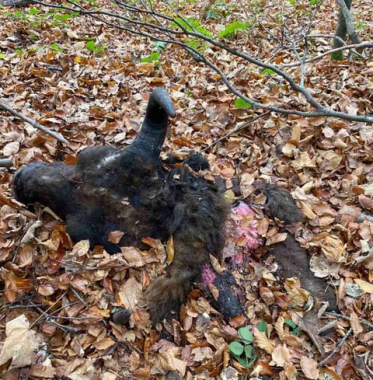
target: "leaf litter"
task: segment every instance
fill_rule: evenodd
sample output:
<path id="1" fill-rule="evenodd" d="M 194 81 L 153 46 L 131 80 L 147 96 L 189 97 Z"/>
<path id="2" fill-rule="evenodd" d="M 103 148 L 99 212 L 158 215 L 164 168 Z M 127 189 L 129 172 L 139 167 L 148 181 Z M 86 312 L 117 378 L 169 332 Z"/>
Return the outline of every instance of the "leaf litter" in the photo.
<path id="1" fill-rule="evenodd" d="M 63 134 L 70 144 L 64 146 L 34 128 L 2 112 L 0 144 L 1 156 L 14 158 L 15 167 L 0 170 L 0 254 L 2 291 L 0 297 L 0 370 L 4 380 L 14 379 L 19 375 L 41 379 L 66 376 L 71 379 L 161 378 L 171 371 L 187 379 L 229 378 L 266 376 L 282 379 L 314 379 L 371 378 L 373 371 L 371 346 L 373 311 L 373 279 L 372 158 L 372 126 L 339 120 L 270 114 L 243 129 L 238 128 L 255 116 L 253 109 L 235 109 L 233 96 L 214 73 L 173 46 L 159 56 L 160 65 L 139 59 L 151 54 L 154 46 L 144 39 L 103 25 L 95 19 L 74 17 L 61 24 L 52 25 L 46 20 L 36 29 L 31 23 L 16 17 L 17 9 L 7 9 L 8 15 L 1 13 L 1 87 L 0 94 L 11 106 L 46 126 Z M 172 122 L 171 138 L 165 143 L 165 152 L 181 152 L 183 147 L 204 150 L 228 132 L 237 131 L 205 151 L 213 174 L 224 179 L 230 200 L 234 198 L 234 180 L 239 177 L 241 193 L 246 197 L 254 194 L 253 182 L 259 179 L 278 184 L 291 191 L 306 217 L 306 223 L 294 234 L 301 245 L 309 250 L 312 270 L 316 276 L 328 278 L 336 289 L 341 314 L 349 318 L 321 317 L 316 313 L 288 307 L 302 305 L 306 296 L 296 280 L 287 280 L 284 288 L 278 285 L 275 275 L 253 259 L 232 271 L 243 296 L 242 303 L 249 318 L 257 360 L 249 370 L 229 354 L 228 344 L 239 340 L 238 330 L 246 322 L 237 317 L 225 323 L 199 288 L 192 290 L 178 320 L 169 324 L 174 342 L 164 340 L 151 326 L 142 296 L 153 277 L 164 274 L 165 263 L 172 262 L 174 251 L 172 239 L 165 246 L 152 239 L 144 239 L 149 248 L 146 252 L 128 246 L 112 257 L 99 249 L 90 250 L 87 242 L 72 244 L 61 222 L 43 208 L 30 212 L 12 198 L 10 183 L 15 170 L 32 161 L 76 163 L 77 154 L 87 146 L 107 144 L 122 148 L 132 141 L 140 127 L 148 94 L 155 85 L 167 87 L 175 103 L 178 115 Z M 372 65 L 357 61 L 334 63 L 326 57 L 307 67 L 307 75 L 317 98 L 344 112 L 372 114 Z M 278 89 L 270 77 L 225 54 L 207 50 L 209 58 L 224 65 L 234 83 L 247 89 L 251 96 L 270 102 L 278 98 Z M 248 33 L 241 32 L 229 42 L 263 60 L 272 58 L 276 44 L 259 29 L 250 28 Z M 334 34 L 335 7 L 328 0 L 318 11 L 316 29 L 321 34 Z M 199 18 L 204 17 L 210 30 L 217 32 L 223 28 L 212 16 L 211 2 L 203 1 L 183 10 Z M 269 245 L 285 238 L 273 221 L 261 214 L 256 228 Z M 360 30 L 362 40 L 371 38 L 372 13 L 370 2 L 362 1 L 354 10 L 355 18 L 369 26 Z M 109 320 L 112 308 L 124 305 L 132 311 L 126 327 Z M 224 22 L 239 16 L 248 6 L 237 1 Z M 321 39 L 309 44 L 315 53 L 328 50 L 330 41 Z M 104 54 L 96 54 L 87 48 L 87 36 L 104 47 Z M 277 34 L 282 30 L 267 14 L 266 24 Z M 325 335 L 318 334 L 328 321 L 338 321 Z M 286 51 L 276 57 L 276 63 L 287 62 L 291 59 Z M 280 5 L 266 2 L 267 9 L 280 11 Z M 333 352 L 351 328 L 346 343 Z M 114 231 L 109 239 L 120 239 L 121 231 Z M 325 367 L 317 365 L 331 353 Z M 285 97 L 281 101 L 291 103 L 294 99 Z M 256 198 L 257 205 L 263 205 L 261 198 Z"/>

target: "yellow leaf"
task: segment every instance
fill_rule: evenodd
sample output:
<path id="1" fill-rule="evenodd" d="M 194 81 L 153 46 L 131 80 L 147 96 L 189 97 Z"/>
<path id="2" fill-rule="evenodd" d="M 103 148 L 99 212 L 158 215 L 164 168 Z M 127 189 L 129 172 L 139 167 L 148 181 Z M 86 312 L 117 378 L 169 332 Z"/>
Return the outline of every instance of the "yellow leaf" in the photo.
<path id="1" fill-rule="evenodd" d="M 305 202 L 301 201 L 300 203 L 301 209 L 304 214 L 308 219 L 312 220 L 317 218 L 317 216 L 312 210 L 309 204 Z"/>

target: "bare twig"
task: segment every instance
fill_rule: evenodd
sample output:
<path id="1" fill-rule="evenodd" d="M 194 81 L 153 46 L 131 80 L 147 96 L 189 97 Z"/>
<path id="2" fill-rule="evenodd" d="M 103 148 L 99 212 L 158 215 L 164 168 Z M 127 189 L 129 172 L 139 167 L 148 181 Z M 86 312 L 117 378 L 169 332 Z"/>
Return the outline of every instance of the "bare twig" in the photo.
<path id="1" fill-rule="evenodd" d="M 80 295 L 79 292 L 72 287 L 70 287 L 70 288 L 74 294 L 82 304 L 86 306 L 86 304 L 84 300 Z"/>
<path id="2" fill-rule="evenodd" d="M 327 357 L 320 362 L 318 364 L 319 367 L 322 367 L 333 355 L 337 353 L 346 341 L 351 334 L 353 330 L 350 328 L 342 339 L 338 344 Z"/>
<path id="3" fill-rule="evenodd" d="M 34 308 L 46 306 L 43 304 L 36 304 L 18 305 L 10 305 L 6 304 L 0 308 L 0 310 L 8 310 L 25 309 L 30 309 Z"/>
<path id="4" fill-rule="evenodd" d="M 228 138 L 235 133 L 237 133 L 241 131 L 249 126 L 254 122 L 259 119 L 271 113 L 268 110 L 266 113 L 256 116 L 255 118 L 245 123 L 239 127 L 234 129 L 222 137 L 216 140 L 209 145 L 201 151 L 205 152 L 218 143 Z"/>
<path id="5" fill-rule="evenodd" d="M 45 127 L 40 124 L 34 120 L 24 115 L 13 109 L 12 108 L 2 101 L 0 101 L 0 108 L 2 108 L 11 113 L 12 115 L 17 117 L 32 125 L 33 127 L 38 129 L 53 137 L 62 143 L 66 143 L 67 145 L 67 140 L 60 134 L 57 132 L 52 131 Z"/>
<path id="6" fill-rule="evenodd" d="M 349 321 L 351 320 L 351 318 L 347 316 L 334 312 L 326 312 L 325 315 L 329 315 Z M 368 327 L 373 330 L 373 324 L 363 319 L 361 319 L 359 318 L 360 323 Z"/>
<path id="7" fill-rule="evenodd" d="M 189 21 L 175 10 L 174 11 L 177 17 L 170 17 L 155 11 L 153 7 L 145 8 L 147 3 L 143 3 L 144 9 L 116 0 L 115 3 L 125 10 L 133 14 L 138 15 L 139 19 L 134 19 L 115 13 L 104 10 L 89 10 L 77 5 L 70 0 L 66 0 L 73 6 L 55 5 L 36 0 L 32 0 L 36 3 L 52 8 L 63 9 L 70 12 L 75 12 L 92 17 L 107 25 L 138 35 L 149 38 L 151 40 L 174 44 L 182 48 L 192 55 L 194 59 L 204 64 L 220 75 L 221 79 L 226 85 L 231 92 L 256 108 L 289 115 L 296 115 L 306 117 L 319 117 L 319 116 L 340 118 L 345 120 L 363 122 L 373 123 L 373 117 L 366 115 L 354 115 L 336 111 L 318 102 L 307 88 L 297 83 L 296 79 L 281 69 L 279 66 L 266 63 L 232 47 L 199 32 L 191 26 Z M 183 42 L 185 37 L 191 37 L 212 45 L 263 69 L 269 69 L 287 82 L 292 90 L 303 95 L 307 103 L 316 111 L 306 111 L 295 109 L 289 109 L 276 105 L 268 105 L 255 100 L 249 97 L 237 89 L 224 72 L 215 64 L 204 55 Z M 155 22 L 149 22 L 145 21 L 139 16 L 151 16 Z M 162 20 L 169 25 L 170 21 L 178 28 L 176 29 L 166 26 L 159 21 Z M 298 39 L 304 39 L 304 35 L 299 33 Z M 169 2 L 167 5 L 173 9 Z M 112 19 L 114 22 L 107 20 Z"/>
<path id="8" fill-rule="evenodd" d="M 42 318 L 43 318 L 43 316 L 47 314 L 49 310 L 53 308 L 66 294 L 66 292 L 64 292 L 49 308 L 45 311 L 41 310 L 41 312 L 42 314 L 31 324 L 30 329 Z"/>
<path id="9" fill-rule="evenodd" d="M 346 43 L 343 39 L 338 36 L 329 35 L 321 34 L 311 34 L 306 36 L 308 37 L 306 38 L 322 38 L 335 39 L 339 41 L 342 45 L 346 45 Z"/>
<path id="10" fill-rule="evenodd" d="M 373 42 L 363 42 L 359 44 L 347 45 L 337 48 L 329 50 L 319 55 L 312 58 L 307 59 L 304 63 L 310 63 L 318 60 L 322 58 L 327 55 L 329 55 L 336 52 L 346 50 L 351 50 L 369 48 L 373 48 Z M 294 62 L 296 63 L 282 64 L 281 63 L 281 67 L 292 67 L 299 66 L 301 62 Z"/>
<path id="11" fill-rule="evenodd" d="M 0 159 L 0 167 L 9 167 L 13 166 L 13 158 L 9 157 L 10 158 L 4 158 Z"/>
<path id="12" fill-rule="evenodd" d="M 80 331 L 76 328 L 69 326 L 63 325 L 53 320 L 49 314 L 47 313 L 51 308 L 55 306 L 55 304 L 59 302 L 59 300 L 67 293 L 64 293 L 60 298 L 45 311 L 44 311 L 39 307 L 31 302 L 31 306 L 35 307 L 41 314 L 32 324 L 30 327 L 30 329 L 42 318 L 44 317 L 47 321 L 49 323 L 57 327 L 66 332 L 77 333 Z"/>

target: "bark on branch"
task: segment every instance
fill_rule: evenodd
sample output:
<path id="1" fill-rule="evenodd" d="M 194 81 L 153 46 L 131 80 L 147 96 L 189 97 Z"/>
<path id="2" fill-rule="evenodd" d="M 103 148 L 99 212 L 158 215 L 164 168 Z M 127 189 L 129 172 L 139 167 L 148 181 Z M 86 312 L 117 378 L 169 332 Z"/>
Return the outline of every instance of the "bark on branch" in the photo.
<path id="1" fill-rule="evenodd" d="M 154 7 L 148 6 L 146 2 L 135 3 L 141 5 L 130 5 L 126 2 L 121 0 L 115 0 L 115 12 L 104 9 L 86 8 L 70 0 L 66 0 L 71 6 L 51 4 L 43 1 L 33 0 L 33 2 L 47 7 L 60 9 L 91 17 L 111 27 L 120 29 L 133 34 L 142 36 L 152 40 L 175 45 L 185 50 L 198 62 L 202 62 L 221 77 L 222 82 L 226 85 L 231 92 L 251 105 L 252 107 L 289 115 L 296 115 L 308 118 L 321 116 L 338 118 L 352 121 L 373 123 L 373 117 L 366 115 L 355 115 L 336 111 L 314 98 L 311 91 L 302 83 L 298 83 L 295 77 L 284 70 L 278 65 L 268 63 L 255 58 L 220 41 L 200 32 L 167 1 L 161 2 L 173 12 L 174 17 L 158 12 Z M 249 97 L 235 86 L 234 81 L 230 79 L 228 74 L 224 72 L 219 63 L 215 62 L 202 52 L 192 47 L 186 42 L 186 38 L 198 39 L 201 44 L 208 44 L 256 66 L 262 70 L 266 69 L 271 71 L 276 79 L 289 86 L 294 93 L 302 94 L 309 106 L 303 108 L 299 106 L 294 109 L 287 105 L 285 107 L 280 104 L 266 104 Z M 304 66 L 305 61 L 303 58 L 300 65 Z"/>
<path id="2" fill-rule="evenodd" d="M 43 126 L 34 120 L 24 115 L 13 109 L 8 105 L 2 101 L 0 101 L 0 108 L 2 108 L 12 114 L 12 115 L 17 117 L 23 120 L 33 126 L 33 127 L 38 129 L 53 137 L 62 143 L 68 144 L 66 143 L 68 143 L 66 139 L 60 134 L 57 132 L 52 131 L 49 129 Z"/>
<path id="3" fill-rule="evenodd" d="M 339 5 L 338 22 L 334 41 L 333 46 L 333 50 L 342 47 L 344 44 L 339 40 L 345 41 L 347 33 L 352 43 L 356 45 L 360 44 L 361 42 L 355 30 L 354 25 L 353 18 L 350 11 L 352 4 L 352 0 L 337 0 Z M 332 51 L 332 59 L 339 60 L 343 60 L 343 55 L 340 50 Z"/>

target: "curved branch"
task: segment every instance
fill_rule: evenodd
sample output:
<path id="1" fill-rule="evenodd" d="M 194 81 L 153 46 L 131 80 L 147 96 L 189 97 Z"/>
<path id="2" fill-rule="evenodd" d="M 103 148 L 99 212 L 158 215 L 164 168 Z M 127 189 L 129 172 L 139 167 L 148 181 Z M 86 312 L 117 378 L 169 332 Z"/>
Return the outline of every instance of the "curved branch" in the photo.
<path id="1" fill-rule="evenodd" d="M 0 101 L 0 108 L 4 109 L 13 115 L 23 120 L 33 126 L 33 127 L 38 129 L 53 137 L 62 143 L 68 143 L 68 142 L 62 135 L 57 132 L 52 131 L 45 127 L 40 124 L 34 120 L 24 115 L 13 109 L 5 103 L 2 101 Z"/>
<path id="2" fill-rule="evenodd" d="M 77 12 L 83 15 L 87 15 L 100 21 L 107 25 L 138 35 L 149 38 L 150 40 L 163 42 L 178 45 L 194 57 L 197 61 L 202 62 L 214 71 L 219 74 L 222 80 L 227 86 L 231 92 L 253 106 L 253 107 L 290 115 L 291 114 L 309 118 L 323 116 L 340 118 L 345 120 L 363 122 L 373 123 L 373 117 L 369 116 L 358 116 L 336 111 L 322 105 L 315 99 L 307 88 L 295 82 L 294 78 L 282 70 L 278 66 L 263 62 L 211 38 L 195 30 L 186 19 L 174 10 L 175 14 L 180 18 L 185 25 L 189 25 L 190 30 L 177 20 L 150 9 L 141 9 L 135 6 L 128 6 L 119 0 L 115 0 L 116 4 L 130 12 L 142 15 L 152 16 L 157 24 L 135 20 L 111 12 L 98 10 L 89 10 L 77 5 L 70 0 L 67 0 L 73 7 L 49 4 L 39 0 L 32 0 L 36 3 L 52 8 L 63 9 L 72 12 Z M 295 92 L 303 94 L 308 104 L 316 110 L 312 112 L 286 109 L 278 106 L 268 105 L 261 103 L 249 98 L 240 92 L 229 80 L 220 68 L 208 59 L 201 53 L 176 38 L 183 36 L 194 37 L 206 42 L 233 55 L 264 69 L 271 70 L 285 80 Z M 163 25 L 160 20 L 167 22 L 173 22 L 180 30 L 171 29 Z M 109 17 L 119 22 L 125 22 L 127 25 L 118 25 L 99 16 Z M 167 5 L 173 9 L 168 2 Z M 141 30 L 142 27 L 147 31 Z M 157 32 L 163 35 L 161 37 Z"/>
<path id="3" fill-rule="evenodd" d="M 320 59 L 323 57 L 331 54 L 337 52 L 350 49 L 356 49 L 373 48 L 373 42 L 361 42 L 363 43 L 341 46 L 341 47 L 329 50 L 315 57 L 306 60 L 305 63 L 310 63 Z M 281 67 L 293 67 L 298 66 L 301 64 L 298 62 L 294 62 L 296 63 L 282 64 Z"/>

